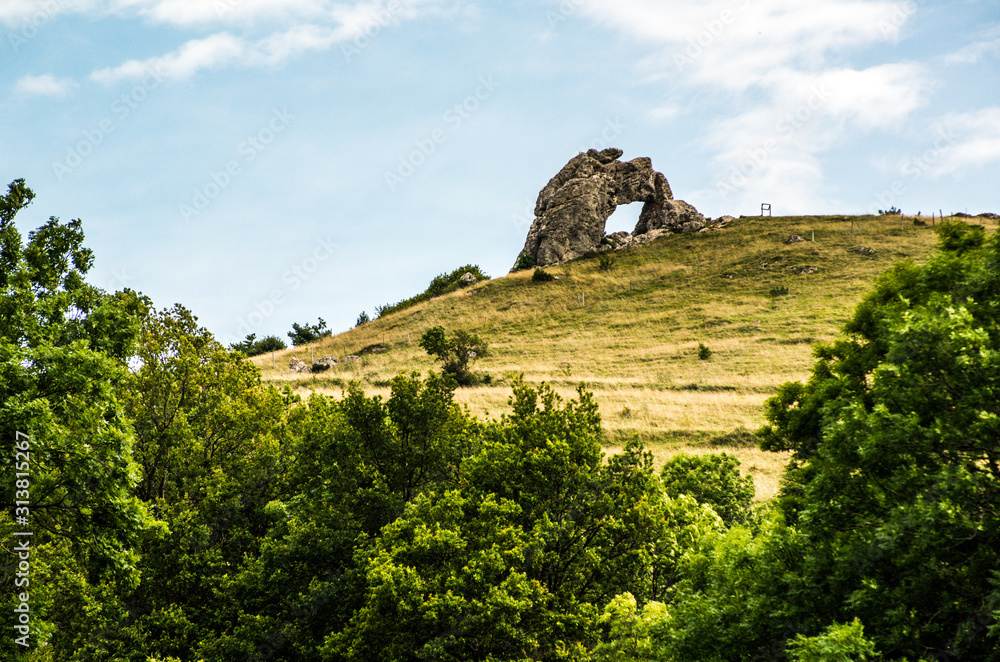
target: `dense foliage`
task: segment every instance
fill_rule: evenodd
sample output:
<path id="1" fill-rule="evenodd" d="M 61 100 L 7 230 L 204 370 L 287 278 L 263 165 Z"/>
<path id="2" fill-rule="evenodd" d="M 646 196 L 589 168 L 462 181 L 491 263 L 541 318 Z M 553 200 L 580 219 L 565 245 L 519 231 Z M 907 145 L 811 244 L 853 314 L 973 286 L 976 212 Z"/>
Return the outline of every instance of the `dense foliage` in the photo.
<path id="1" fill-rule="evenodd" d="M 766 405 L 770 425 L 759 433 L 765 447 L 793 451 L 780 498 L 771 506 L 752 506 L 753 487 L 731 455 L 677 456 L 656 473 L 651 456 L 635 442 L 606 458 L 597 404 L 582 386 L 568 402 L 547 386 L 514 382 L 508 416 L 480 421 L 455 403 L 452 375 L 397 375 L 387 396 L 369 396 L 355 383 L 339 398 L 313 394 L 306 400 L 264 383 L 242 350 L 221 346 L 182 305 L 161 311 L 135 292 L 106 293 L 85 283 L 94 256 L 83 246 L 81 223 L 52 220 L 23 239 L 12 220 L 34 195 L 18 180 L 0 200 L 0 433 L 3 444 L 0 537 L 31 530 L 30 586 L 14 585 L 19 556 L 8 541 L 2 551 L 8 614 L 30 592 L 30 646 L 12 650 L 33 661 L 163 662 L 495 660 L 694 661 L 785 659 L 801 661 L 1000 659 L 1000 309 L 1000 241 L 964 224 L 942 225 L 942 250 L 924 266 L 902 264 L 881 278 L 836 342 L 818 347 L 816 368 L 807 384 L 788 384 Z M 15 454 L 16 444 L 30 445 L 30 515 L 18 522 Z M 440 327 L 421 345 L 463 353 Z"/>
<path id="2" fill-rule="evenodd" d="M 400 311 L 432 298 L 456 291 L 471 284 L 461 280 L 465 274 L 472 274 L 475 278 L 474 283 L 491 279 L 476 265 L 465 265 L 445 274 L 441 274 L 435 277 L 424 292 L 392 304 L 377 306 L 375 310 L 376 316 L 380 318 L 387 314 Z"/>

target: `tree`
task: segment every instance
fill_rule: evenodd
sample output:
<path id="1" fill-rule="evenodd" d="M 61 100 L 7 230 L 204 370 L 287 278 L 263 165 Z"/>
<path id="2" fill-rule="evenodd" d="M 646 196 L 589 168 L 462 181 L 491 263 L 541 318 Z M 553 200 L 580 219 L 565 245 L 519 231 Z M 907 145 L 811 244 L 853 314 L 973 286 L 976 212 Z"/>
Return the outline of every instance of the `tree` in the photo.
<path id="1" fill-rule="evenodd" d="M 127 362 L 137 337 L 140 317 L 149 301 L 130 291 L 107 294 L 83 280 L 93 263 L 93 253 L 83 246 L 82 224 L 78 219 L 62 225 L 55 217 L 29 235 L 25 244 L 14 224 L 15 215 L 35 198 L 23 180 L 15 180 L 0 199 L 0 444 L 4 449 L 0 463 L 3 476 L 14 476 L 15 444 L 25 439 L 30 450 L 30 508 L 29 523 L 41 536 L 67 539 L 75 552 L 123 572 L 130 573 L 135 559 L 132 551 L 137 535 L 152 523 L 141 503 L 130 493 L 136 474 L 132 451 L 132 431 L 117 395 L 128 377 Z M 13 512 L 15 497 L 13 481 L 5 481 L 0 491 L 0 505 L 5 513 Z"/>
<path id="2" fill-rule="evenodd" d="M 247 335 L 244 340 L 230 345 L 231 349 L 241 352 L 248 357 L 251 357 L 271 352 L 283 350 L 287 347 L 286 343 L 276 336 L 267 336 L 259 340 L 256 339 L 256 334 L 252 333 Z"/>
<path id="3" fill-rule="evenodd" d="M 782 510 L 809 541 L 808 580 L 815 588 L 799 607 L 838 623 L 858 617 L 881 652 L 889 657 L 941 655 L 998 660 L 998 630 L 988 627 L 1000 614 L 1000 593 L 995 581 L 1000 552 L 1000 378 L 1000 238 L 961 223 L 938 225 L 942 248 L 925 266 L 902 262 L 882 277 L 845 327 L 845 338 L 817 349 L 818 362 L 808 383 L 787 385 L 768 404 L 769 427 L 762 430 L 764 448 L 794 450 L 781 501 Z"/>
<path id="4" fill-rule="evenodd" d="M 281 437 L 288 409 L 295 397 L 261 383 L 259 370 L 239 353 L 222 347 L 189 310 L 177 305 L 165 311 L 150 311 L 143 317 L 131 378 L 122 384 L 120 396 L 127 419 L 131 421 L 138 480 L 133 491 L 165 526 L 139 538 L 136 568 L 141 574 L 138 583 L 106 581 L 63 596 L 62 622 L 51 644 L 57 651 L 97 660 L 144 662 L 151 652 L 185 659 L 214 632 L 229 626 L 228 597 L 223 590 L 229 577 L 250 558 L 255 558 L 272 521 L 266 506 L 282 494 L 289 455 Z"/>
<path id="5" fill-rule="evenodd" d="M 293 323 L 293 329 L 288 334 L 294 346 L 298 346 L 310 343 L 325 337 L 332 335 L 332 331 L 326 327 L 325 321 L 320 317 L 317 324 L 309 325 L 310 324 L 301 325 Z"/>
<path id="6" fill-rule="evenodd" d="M 681 494 L 689 494 L 699 503 L 707 504 L 719 515 L 727 526 L 745 523 L 752 511 L 752 502 L 755 494 L 754 483 L 752 476 L 741 477 L 739 470 L 740 462 L 736 457 L 725 453 L 697 456 L 682 454 L 675 455 L 666 461 L 661 470 L 661 477 L 667 495 L 675 498 Z"/>
<path id="7" fill-rule="evenodd" d="M 449 339 L 446 334 L 444 328 L 440 326 L 429 328 L 422 336 L 418 344 L 428 353 L 442 362 L 442 369 L 444 373 L 450 375 L 459 385 L 470 385 L 475 383 L 475 376 L 469 371 L 469 363 L 488 353 L 488 344 L 477 335 L 461 330 L 455 331 Z"/>
<path id="8" fill-rule="evenodd" d="M 446 488 L 427 490 L 407 505 L 401 517 L 385 528 L 364 560 L 368 591 L 344 632 L 330 637 L 325 648 L 329 656 L 342 655 L 350 660 L 407 660 L 424 657 L 445 660 L 578 659 L 602 640 L 601 607 L 628 591 L 643 604 L 664 594 L 676 577 L 678 561 L 708 533 L 722 529 L 718 516 L 686 495 L 676 500 L 663 497 L 650 455 L 634 444 L 604 463 L 600 445 L 600 419 L 591 395 L 580 389 L 578 399 L 565 403 L 545 384 L 537 390 L 518 382 L 511 400 L 513 413 L 483 429 L 482 448 L 464 461 L 456 482 Z"/>

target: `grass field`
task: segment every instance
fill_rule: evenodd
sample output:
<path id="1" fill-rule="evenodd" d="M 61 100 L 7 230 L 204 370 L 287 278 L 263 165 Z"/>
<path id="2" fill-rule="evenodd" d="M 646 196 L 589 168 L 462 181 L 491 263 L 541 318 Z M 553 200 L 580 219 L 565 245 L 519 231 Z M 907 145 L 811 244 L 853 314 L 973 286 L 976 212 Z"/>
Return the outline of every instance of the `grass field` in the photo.
<path id="1" fill-rule="evenodd" d="M 740 456 L 745 471 L 755 476 L 759 500 L 771 497 L 787 456 L 763 452 L 746 443 L 747 433 L 763 424 L 762 405 L 783 382 L 806 379 L 812 364 L 811 344 L 833 339 L 875 278 L 899 259 L 925 260 L 937 242 L 931 226 L 915 225 L 912 217 L 886 216 L 743 217 L 722 230 L 664 237 L 644 246 L 617 253 L 610 269 L 602 270 L 597 259 L 583 259 L 546 269 L 559 279 L 536 284 L 528 271 L 507 275 L 414 306 L 317 343 L 253 358 L 267 380 L 286 382 L 301 392 L 315 391 L 338 395 L 348 381 L 359 381 L 368 393 L 388 394 L 388 381 L 396 374 L 437 370 L 435 362 L 417 345 L 422 332 L 435 325 L 477 333 L 489 343 L 490 353 L 475 364 L 476 371 L 491 375 L 491 385 L 459 389 L 455 398 L 479 415 L 498 416 L 506 412 L 512 378 L 520 373 L 528 383 L 547 382 L 568 399 L 582 382 L 598 401 L 610 453 L 635 436 L 646 444 L 660 463 L 675 452 L 730 452 Z M 290 373 L 289 358 L 309 360 L 329 354 L 341 359 L 337 367 L 318 375 Z M 709 360 L 698 359 L 699 343 L 712 350 Z M 971 219 L 994 230 L 996 220 Z M 799 235 L 806 241 L 786 244 L 789 235 Z M 346 355 L 359 355 L 358 361 L 344 361 Z M 365 350 L 381 345 L 380 354 Z"/>

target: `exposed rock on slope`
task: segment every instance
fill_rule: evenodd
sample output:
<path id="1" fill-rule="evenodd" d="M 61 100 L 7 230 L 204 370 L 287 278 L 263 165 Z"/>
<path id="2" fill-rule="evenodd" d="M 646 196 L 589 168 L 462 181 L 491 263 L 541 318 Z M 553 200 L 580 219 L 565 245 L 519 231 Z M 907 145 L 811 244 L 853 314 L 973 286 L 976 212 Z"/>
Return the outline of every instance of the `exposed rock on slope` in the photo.
<path id="1" fill-rule="evenodd" d="M 650 158 L 642 157 L 623 163 L 618 160 L 623 154 L 621 149 L 610 148 L 602 151 L 592 149 L 571 159 L 539 194 L 535 208 L 535 218 L 517 262 L 527 255 L 539 266 L 558 264 L 599 250 L 605 235 L 605 223 L 618 205 L 639 202 L 644 204 L 632 238 L 652 232 L 688 232 L 701 230 L 707 221 L 694 207 L 681 200 L 674 200 L 667 178 L 653 169 Z"/>

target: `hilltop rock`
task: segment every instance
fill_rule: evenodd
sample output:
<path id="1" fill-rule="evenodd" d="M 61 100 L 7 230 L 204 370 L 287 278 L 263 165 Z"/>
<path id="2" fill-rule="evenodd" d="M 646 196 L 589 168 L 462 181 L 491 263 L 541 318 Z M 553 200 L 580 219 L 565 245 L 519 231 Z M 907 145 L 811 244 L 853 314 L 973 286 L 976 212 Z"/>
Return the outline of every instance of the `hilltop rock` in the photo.
<path id="1" fill-rule="evenodd" d="M 294 357 L 290 359 L 289 366 L 289 370 L 292 372 L 301 372 L 309 369 L 306 363 L 300 359 Z"/>
<path id="2" fill-rule="evenodd" d="M 470 272 L 464 273 L 459 280 L 462 287 L 466 286 L 471 285 L 477 282 L 476 276 Z"/>
<path id="3" fill-rule="evenodd" d="M 706 220 L 694 207 L 681 200 L 674 200 L 667 178 L 653 169 L 650 158 L 641 157 L 624 163 L 618 160 L 623 154 L 621 149 L 610 148 L 600 151 L 592 149 L 571 159 L 539 193 L 535 208 L 535 218 L 518 259 L 525 255 L 530 256 L 538 267 L 558 264 L 600 250 L 604 239 L 606 222 L 618 205 L 639 202 L 644 203 L 637 225 L 627 241 L 617 242 L 616 249 L 636 242 L 638 237 L 660 230 L 666 232 L 694 232 L 705 226 Z"/>

